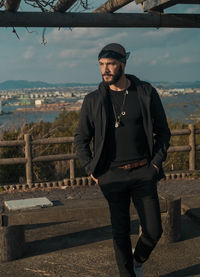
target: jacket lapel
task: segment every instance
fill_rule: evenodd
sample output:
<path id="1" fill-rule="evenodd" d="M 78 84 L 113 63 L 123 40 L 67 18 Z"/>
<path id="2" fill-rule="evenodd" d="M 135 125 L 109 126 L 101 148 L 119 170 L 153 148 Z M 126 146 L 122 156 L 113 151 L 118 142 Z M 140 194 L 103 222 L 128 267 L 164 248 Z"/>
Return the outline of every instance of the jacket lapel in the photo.
<path id="1" fill-rule="evenodd" d="M 146 90 L 146 88 L 144 87 L 139 79 L 133 75 L 127 75 L 128 79 L 129 78 L 135 83 L 139 101 L 142 114 L 143 118 L 143 125 L 144 129 L 147 139 L 147 144 L 148 142 L 150 156 L 152 157 L 153 149 L 153 135 L 152 122 L 150 106 L 151 104 L 151 97 L 150 93 L 152 92 Z"/>
<path id="2" fill-rule="evenodd" d="M 108 125 L 109 119 L 109 107 L 108 94 L 108 90 L 109 88 L 104 85 L 103 82 L 99 85 L 99 90 L 101 101 L 100 105 L 101 107 L 101 134 L 105 141 L 105 136 Z"/>

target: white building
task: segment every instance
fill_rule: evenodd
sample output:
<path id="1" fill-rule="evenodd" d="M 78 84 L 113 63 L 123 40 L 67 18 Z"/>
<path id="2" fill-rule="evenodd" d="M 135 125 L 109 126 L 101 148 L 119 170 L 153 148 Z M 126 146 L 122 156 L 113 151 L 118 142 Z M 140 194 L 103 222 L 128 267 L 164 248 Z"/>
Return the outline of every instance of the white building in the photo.
<path id="1" fill-rule="evenodd" d="M 36 99 L 35 102 L 35 106 L 38 107 L 42 105 L 44 101 L 41 99 Z"/>

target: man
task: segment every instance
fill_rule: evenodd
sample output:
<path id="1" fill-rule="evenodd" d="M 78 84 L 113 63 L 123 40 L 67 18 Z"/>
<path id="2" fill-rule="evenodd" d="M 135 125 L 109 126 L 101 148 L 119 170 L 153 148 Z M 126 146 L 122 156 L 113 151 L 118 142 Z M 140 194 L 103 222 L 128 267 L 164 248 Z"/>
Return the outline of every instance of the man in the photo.
<path id="1" fill-rule="evenodd" d="M 79 125 L 75 135 L 75 144 L 78 157 L 88 173 L 95 182 L 98 183 L 109 205 L 111 219 L 114 249 L 120 277 L 143 277 L 142 265 L 149 257 L 162 234 L 162 230 L 160 212 L 157 190 L 157 181 L 164 176 L 162 168 L 162 162 L 166 159 L 167 149 L 169 146 L 170 134 L 164 110 L 157 92 L 149 83 L 141 81 L 134 76 L 125 74 L 125 68 L 128 55 L 125 50 L 120 44 L 113 43 L 106 46 L 100 51 L 98 59 L 103 80 L 100 84 L 97 90 L 87 95 L 84 100 L 80 117 Z M 138 213 L 139 218 L 142 229 L 142 233 L 133 252 L 130 237 L 130 220 L 129 209 L 131 200 L 132 200 Z M 93 139 L 93 151 L 91 151 L 90 143 Z"/>

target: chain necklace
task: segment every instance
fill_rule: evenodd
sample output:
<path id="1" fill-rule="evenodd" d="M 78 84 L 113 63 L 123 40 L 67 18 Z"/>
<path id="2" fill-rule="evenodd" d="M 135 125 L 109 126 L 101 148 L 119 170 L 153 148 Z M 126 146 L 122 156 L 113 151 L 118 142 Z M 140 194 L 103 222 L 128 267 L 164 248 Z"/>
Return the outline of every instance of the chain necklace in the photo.
<path id="1" fill-rule="evenodd" d="M 111 101 L 112 103 L 113 110 L 115 118 L 115 128 L 118 128 L 119 127 L 121 122 L 120 121 L 122 116 L 125 116 L 126 113 L 124 109 L 126 98 L 128 94 L 128 91 L 127 88 L 124 94 L 123 101 L 120 109 L 120 113 L 121 114 L 117 115 L 116 110 L 114 106 L 113 101 Z"/>

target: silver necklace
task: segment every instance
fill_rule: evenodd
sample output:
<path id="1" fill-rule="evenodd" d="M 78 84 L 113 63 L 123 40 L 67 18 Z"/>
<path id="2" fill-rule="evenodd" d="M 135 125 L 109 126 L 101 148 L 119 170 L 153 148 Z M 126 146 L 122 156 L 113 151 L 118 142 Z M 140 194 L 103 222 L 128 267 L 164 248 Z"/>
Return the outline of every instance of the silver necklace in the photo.
<path id="1" fill-rule="evenodd" d="M 115 118 L 115 128 L 118 128 L 120 125 L 120 121 L 122 116 L 125 116 L 126 113 L 124 109 L 126 98 L 128 94 L 128 91 L 127 88 L 124 94 L 123 101 L 121 106 L 120 113 L 121 114 L 117 115 L 113 102 L 112 103 L 113 110 Z"/>

